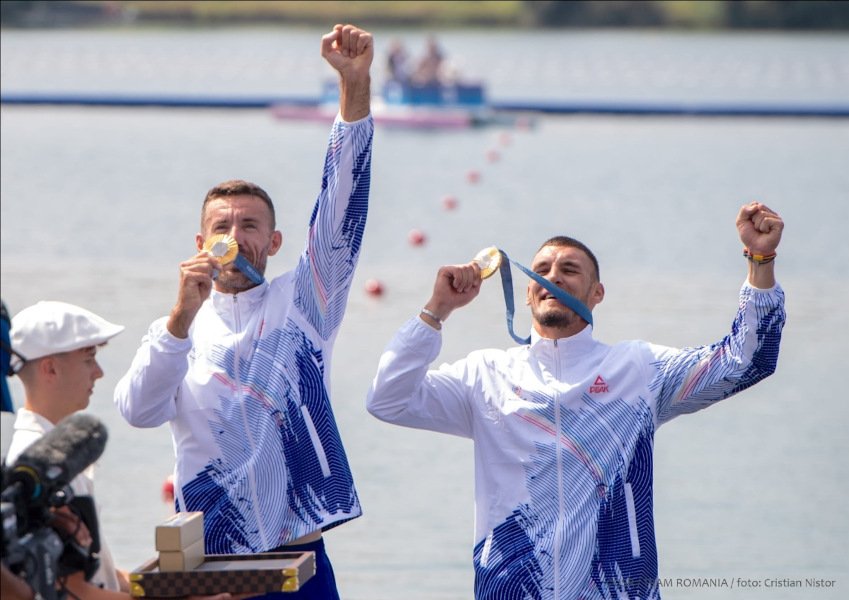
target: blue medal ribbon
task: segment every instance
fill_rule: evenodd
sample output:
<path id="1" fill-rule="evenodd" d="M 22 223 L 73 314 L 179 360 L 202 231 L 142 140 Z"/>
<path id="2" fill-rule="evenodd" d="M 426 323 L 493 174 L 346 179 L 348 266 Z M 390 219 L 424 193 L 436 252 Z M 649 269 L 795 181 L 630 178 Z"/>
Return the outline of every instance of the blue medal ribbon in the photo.
<path id="1" fill-rule="evenodd" d="M 553 284 L 544 278 L 509 258 L 507 254 L 499 248 L 502 258 L 499 268 L 506 305 L 506 317 L 508 330 L 511 336 L 517 343 L 525 345 L 530 343 L 531 337 L 521 338 L 513 331 L 514 303 L 514 295 L 510 262 L 549 292 L 559 301 L 572 310 L 589 324 L 593 325 L 592 314 L 588 307 L 576 297 Z"/>
<path id="2" fill-rule="evenodd" d="M 239 253 L 233 261 L 234 265 L 256 285 L 263 283 L 264 279 L 263 275 L 242 255 Z"/>

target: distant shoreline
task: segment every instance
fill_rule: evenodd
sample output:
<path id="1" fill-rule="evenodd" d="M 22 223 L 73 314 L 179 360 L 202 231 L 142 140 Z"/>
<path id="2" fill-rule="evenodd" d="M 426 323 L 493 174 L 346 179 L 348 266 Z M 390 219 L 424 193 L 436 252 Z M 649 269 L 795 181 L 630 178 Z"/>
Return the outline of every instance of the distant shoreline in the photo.
<path id="1" fill-rule="evenodd" d="M 317 2 L 295 1 L 135 1 L 59 0 L 54 2 L 32 1 L 2 2 L 0 20 L 1 28 L 134 27 L 142 26 L 175 27 L 272 26 L 324 26 L 337 22 L 351 22 L 369 28 L 387 27 L 410 28 L 508 28 L 537 29 L 570 28 L 650 28 L 680 30 L 735 30 L 842 31 L 849 29 L 849 2 L 826 2 L 740 1 L 666 2 L 660 1 L 608 2 L 574 0 L 569 2 L 485 1 L 383 1 L 361 2 L 327 1 Z"/>

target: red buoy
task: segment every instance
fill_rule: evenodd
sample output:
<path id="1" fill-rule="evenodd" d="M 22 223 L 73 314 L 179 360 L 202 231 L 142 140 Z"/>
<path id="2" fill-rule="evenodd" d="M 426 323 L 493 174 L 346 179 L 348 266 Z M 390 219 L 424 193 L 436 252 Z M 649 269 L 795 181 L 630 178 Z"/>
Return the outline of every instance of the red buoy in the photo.
<path id="1" fill-rule="evenodd" d="M 174 493 L 175 493 L 174 486 L 174 478 L 173 474 L 168 475 L 163 483 L 162 490 L 162 496 L 163 502 L 169 503 L 173 503 L 175 498 Z"/>
<path id="2" fill-rule="evenodd" d="M 365 284 L 365 291 L 370 295 L 375 296 L 379 296 L 383 294 L 383 287 L 380 281 L 376 279 L 368 279 Z"/>
<path id="3" fill-rule="evenodd" d="M 480 173 L 476 170 L 470 170 L 467 174 L 467 180 L 471 183 L 476 183 L 479 181 L 480 177 Z"/>
<path id="4" fill-rule="evenodd" d="M 450 194 L 443 197 L 442 202 L 443 208 L 446 210 L 454 210 L 457 206 L 458 201 L 456 197 Z"/>
<path id="5" fill-rule="evenodd" d="M 421 245 L 425 242 L 426 238 L 424 232 L 419 229 L 412 229 L 408 234 L 408 239 L 411 244 L 416 245 Z"/>

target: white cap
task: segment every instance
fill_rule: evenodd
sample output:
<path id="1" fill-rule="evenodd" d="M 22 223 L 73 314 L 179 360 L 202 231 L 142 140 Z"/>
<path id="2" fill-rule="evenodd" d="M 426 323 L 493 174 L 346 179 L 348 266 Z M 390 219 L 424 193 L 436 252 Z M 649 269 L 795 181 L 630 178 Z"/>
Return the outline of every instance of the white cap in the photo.
<path id="1" fill-rule="evenodd" d="M 75 305 L 56 301 L 41 301 L 22 310 L 12 318 L 10 334 L 10 343 L 13 350 L 26 360 L 32 360 L 55 354 L 101 345 L 122 331 L 124 326 L 113 324 L 93 313 Z M 18 370 L 22 365 L 18 364 L 14 370 Z"/>

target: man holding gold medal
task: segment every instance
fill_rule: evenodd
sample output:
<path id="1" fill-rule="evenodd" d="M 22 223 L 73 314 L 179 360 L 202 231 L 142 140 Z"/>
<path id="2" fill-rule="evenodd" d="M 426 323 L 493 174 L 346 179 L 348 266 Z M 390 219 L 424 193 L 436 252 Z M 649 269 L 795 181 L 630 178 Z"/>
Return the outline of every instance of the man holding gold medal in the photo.
<path id="1" fill-rule="evenodd" d="M 115 402 L 123 416 L 135 427 L 153 427 L 169 422 L 176 450 L 175 499 L 177 511 L 203 511 L 206 554 L 244 554 L 271 551 L 315 551 L 317 572 L 299 591 L 285 598 L 339 598 L 332 569 L 324 551 L 322 532 L 361 515 L 361 509 L 328 394 L 330 356 L 345 308 L 365 226 L 370 182 L 373 123 L 370 111 L 370 68 L 374 54 L 372 35 L 351 25 L 338 25 L 322 39 L 321 54 L 340 75 L 340 110 L 332 130 L 319 194 L 309 225 L 306 246 L 295 269 L 267 282 L 264 277 L 267 259 L 280 249 L 283 235 L 275 229 L 274 207 L 266 191 L 246 181 L 227 181 L 209 190 L 201 211 L 201 232 L 196 236 L 197 254 L 181 264 L 179 294 L 170 315 L 153 322 L 128 372 L 115 388 Z"/>
<path id="2" fill-rule="evenodd" d="M 534 257 L 529 274 L 526 301 L 534 320 L 530 338 L 509 350 L 481 349 L 454 363 L 428 370 L 440 351 L 442 326 L 452 311 L 470 303 L 479 293 L 482 277 L 500 270 L 505 281 L 509 281 L 509 258 L 495 248 L 481 253 L 471 264 L 440 267 L 431 297 L 419 315 L 402 326 L 385 350 L 368 397 L 368 411 L 386 422 L 474 439 L 475 445 L 475 599 L 482 600 L 513 598 L 560 600 L 619 598 L 659 599 L 660 595 L 652 502 L 653 437 L 657 427 L 675 417 L 700 410 L 751 386 L 774 372 L 784 319 L 784 293 L 774 279 L 775 252 L 784 226 L 780 216 L 761 203 L 752 203 L 740 209 L 736 222 L 749 275 L 742 287 L 738 311 L 729 334 L 716 344 L 694 348 L 676 349 L 637 340 L 607 345 L 593 339 L 591 310 L 605 298 L 597 259 L 583 243 L 565 236 L 547 240 Z M 509 327 L 512 334 L 512 285 L 505 284 Z"/>

